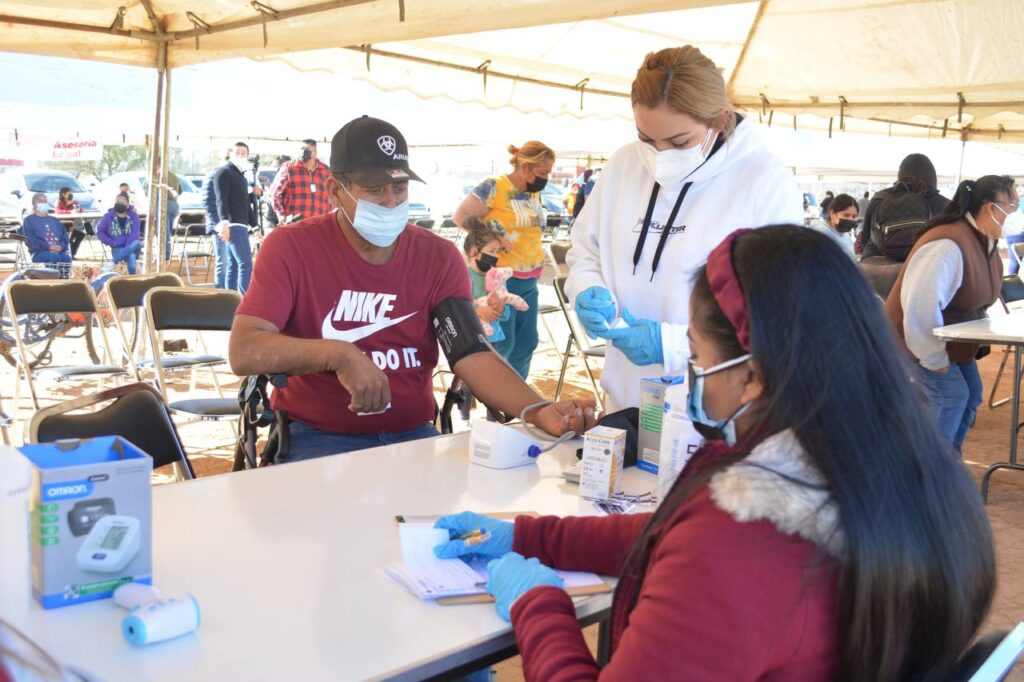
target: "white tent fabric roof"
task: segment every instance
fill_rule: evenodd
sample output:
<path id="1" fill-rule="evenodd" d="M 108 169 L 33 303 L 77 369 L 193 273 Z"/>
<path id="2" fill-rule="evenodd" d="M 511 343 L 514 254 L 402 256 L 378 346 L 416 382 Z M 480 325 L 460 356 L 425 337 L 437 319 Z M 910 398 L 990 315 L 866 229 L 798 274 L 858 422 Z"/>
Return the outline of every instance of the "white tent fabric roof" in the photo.
<path id="1" fill-rule="evenodd" d="M 828 127 L 887 132 L 894 121 L 898 132 L 1024 142 L 1024 2 L 1013 0 L 773 0 L 733 3 L 704 0 L 640 0 L 627 5 L 611 0 L 570 3 L 545 0 L 371 0 L 344 0 L 311 4 L 309 0 L 269 0 L 263 4 L 237 0 L 138 0 L 118 15 L 118 4 L 99 0 L 58 0 L 46 12 L 63 23 L 93 26 L 93 31 L 70 30 L 41 17 L 35 4 L 0 0 L 0 21 L 13 22 L 4 29 L 2 49 L 155 66 L 158 44 L 168 44 L 168 64 L 173 67 L 236 56 L 282 60 L 301 70 L 324 70 L 373 83 L 378 88 L 520 111 L 605 120 L 629 120 L 629 85 L 645 52 L 687 42 L 698 46 L 721 67 L 737 104 L 787 126 Z"/>

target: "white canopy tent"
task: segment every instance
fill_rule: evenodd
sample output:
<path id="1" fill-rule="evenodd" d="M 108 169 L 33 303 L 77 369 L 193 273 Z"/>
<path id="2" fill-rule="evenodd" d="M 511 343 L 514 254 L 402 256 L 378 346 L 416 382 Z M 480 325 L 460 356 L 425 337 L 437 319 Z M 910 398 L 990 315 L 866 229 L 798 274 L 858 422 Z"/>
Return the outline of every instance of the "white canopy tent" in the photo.
<path id="1" fill-rule="evenodd" d="M 698 46 L 722 68 L 737 105 L 779 125 L 890 132 L 1008 141 L 1024 140 L 1024 4 L 1018 0 L 764 0 L 738 3 L 719 0 L 634 0 L 627 5 L 611 0 L 570 3 L 547 0 L 361 0 L 255 0 L 123 0 L 126 4 L 101 0 L 58 0 L 47 4 L 45 17 L 29 2 L 0 0 L 0 23 L 5 24 L 0 49 L 156 67 L 158 76 L 154 137 L 153 175 L 161 174 L 168 141 L 170 68 L 239 56 L 283 60 L 300 70 L 323 70 L 373 82 L 378 88 L 555 116 L 609 121 L 629 119 L 629 84 L 646 51 L 687 42 Z"/>

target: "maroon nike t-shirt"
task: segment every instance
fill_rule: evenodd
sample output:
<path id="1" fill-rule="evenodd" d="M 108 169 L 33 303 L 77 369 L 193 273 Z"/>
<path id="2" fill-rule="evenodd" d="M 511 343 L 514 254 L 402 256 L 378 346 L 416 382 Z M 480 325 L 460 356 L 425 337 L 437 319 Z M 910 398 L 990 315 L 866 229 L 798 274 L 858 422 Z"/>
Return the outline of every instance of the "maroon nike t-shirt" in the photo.
<path id="1" fill-rule="evenodd" d="M 420 227 L 408 225 L 400 236 L 392 259 L 384 265 L 372 265 L 361 258 L 344 237 L 333 212 L 274 230 L 262 244 L 250 286 L 237 312 L 270 321 L 288 336 L 310 339 L 334 339 L 352 342 L 388 375 L 392 406 L 382 414 L 359 416 L 348 410 L 351 397 L 332 372 L 290 377 L 286 388 L 273 391 L 273 408 L 287 410 L 291 418 L 330 432 L 357 434 L 406 431 L 433 420 L 432 374 L 438 359 L 438 345 L 431 326 L 430 311 L 448 297 L 472 298 L 465 263 L 452 243 Z"/>

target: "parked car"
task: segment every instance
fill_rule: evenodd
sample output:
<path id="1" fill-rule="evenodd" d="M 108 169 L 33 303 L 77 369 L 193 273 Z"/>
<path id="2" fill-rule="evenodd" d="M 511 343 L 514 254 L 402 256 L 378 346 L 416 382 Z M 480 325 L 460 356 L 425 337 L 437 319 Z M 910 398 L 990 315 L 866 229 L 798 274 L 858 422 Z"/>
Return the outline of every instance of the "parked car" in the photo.
<path id="1" fill-rule="evenodd" d="M 28 170 L 20 169 L 0 174 L 0 193 L 14 198 L 21 207 L 21 217 L 32 212 L 32 196 L 37 193 L 45 193 L 51 207 L 56 207 L 59 197 L 59 192 L 62 187 L 70 188 L 82 209 L 89 210 L 95 208 L 93 195 L 71 174 L 63 171 L 48 169 Z"/>
<path id="2" fill-rule="evenodd" d="M 113 205 L 115 198 L 119 192 L 119 184 L 128 183 L 137 210 L 142 214 L 147 214 L 149 206 L 148 191 L 148 175 L 146 171 L 139 170 L 116 173 L 99 183 L 95 189 L 97 200 L 102 208 L 108 208 Z M 182 192 L 177 199 L 179 210 L 203 209 L 201 192 L 184 176 L 175 174 L 182 186 Z"/>
<path id="3" fill-rule="evenodd" d="M 201 192 L 206 178 L 206 174 L 186 174 L 179 176 L 187 179 L 196 187 L 197 191 Z"/>
<path id="4" fill-rule="evenodd" d="M 415 202 L 409 202 L 409 214 L 408 218 L 410 222 L 414 222 L 417 220 L 428 220 L 432 218 L 431 209 L 426 204 Z"/>

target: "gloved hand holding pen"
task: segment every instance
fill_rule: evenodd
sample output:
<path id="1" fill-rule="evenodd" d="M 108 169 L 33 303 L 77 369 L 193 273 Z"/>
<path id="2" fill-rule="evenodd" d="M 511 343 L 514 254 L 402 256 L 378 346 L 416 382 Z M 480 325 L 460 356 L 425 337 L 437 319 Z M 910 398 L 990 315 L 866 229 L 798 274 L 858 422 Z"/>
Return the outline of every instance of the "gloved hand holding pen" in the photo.
<path id="1" fill-rule="evenodd" d="M 467 511 L 442 517 L 435 522 L 435 528 L 441 528 L 449 531 L 451 540 L 447 543 L 434 548 L 435 555 L 442 559 L 450 559 L 473 554 L 489 558 L 499 558 L 512 550 L 514 530 L 514 523 Z"/>

